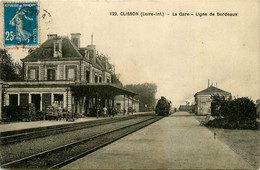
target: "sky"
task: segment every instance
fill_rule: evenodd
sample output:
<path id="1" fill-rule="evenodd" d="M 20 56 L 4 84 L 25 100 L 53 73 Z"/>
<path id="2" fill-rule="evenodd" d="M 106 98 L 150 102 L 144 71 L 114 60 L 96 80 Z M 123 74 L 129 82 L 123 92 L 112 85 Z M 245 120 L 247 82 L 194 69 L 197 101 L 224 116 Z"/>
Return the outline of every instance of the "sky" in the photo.
<path id="1" fill-rule="evenodd" d="M 208 80 L 219 88 L 232 93 L 232 96 L 245 97 L 249 97 L 255 100 L 260 98 L 259 91 L 260 84 L 259 35 L 259 2 L 256 0 L 249 1 L 237 0 L 223 1 L 225 0 L 164 1 L 148 0 L 140 2 L 136 1 L 55 1 L 40 1 L 40 25 L 39 30 L 41 43 L 47 39 L 47 34 L 53 33 L 64 36 L 68 36 L 72 33 L 81 33 L 81 46 L 84 47 L 90 44 L 91 40 L 91 34 L 94 34 L 94 42 L 99 52 L 107 55 L 111 58 L 111 62 L 116 65 L 116 73 L 120 74 L 120 78 L 123 84 L 135 84 L 147 82 L 155 83 L 158 87 L 156 97 L 164 96 L 172 101 L 175 107 L 187 102 L 194 103 L 194 94 L 208 87 Z M 120 12 L 160 12 L 164 12 L 165 16 L 120 16 Z M 9 52 L 17 61 L 27 55 L 27 49 L 10 49 Z M 237 16 L 206 16 L 202 17 L 196 16 L 196 12 L 201 13 L 237 13 Z M 193 16 L 179 16 L 180 12 L 194 14 Z M 111 16 L 109 12 L 117 12 L 119 16 Z M 43 20 L 42 15 L 46 14 L 46 10 L 51 16 L 47 15 Z M 177 13 L 178 16 L 172 16 L 172 13 Z"/>

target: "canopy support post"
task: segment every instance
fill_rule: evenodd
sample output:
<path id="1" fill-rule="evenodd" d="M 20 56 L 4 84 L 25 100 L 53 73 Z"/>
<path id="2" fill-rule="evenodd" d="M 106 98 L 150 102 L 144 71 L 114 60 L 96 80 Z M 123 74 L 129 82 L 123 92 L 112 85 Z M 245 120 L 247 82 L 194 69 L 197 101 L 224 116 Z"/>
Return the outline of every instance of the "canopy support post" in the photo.
<path id="1" fill-rule="evenodd" d="M 129 115 L 129 93 L 128 96 L 128 106 L 127 115 Z"/>
<path id="2" fill-rule="evenodd" d="M 123 115 L 125 115 L 125 93 L 124 95 L 124 104 L 123 111 Z"/>
<path id="3" fill-rule="evenodd" d="M 134 108 L 134 102 L 133 97 L 135 96 L 132 96 L 132 114 L 133 116 Z"/>
<path id="4" fill-rule="evenodd" d="M 95 98 L 96 106 L 96 117 L 98 120 L 99 114 L 99 108 L 97 107 L 99 107 L 98 103 L 99 105 L 98 97 L 98 93 L 96 93 L 96 100 Z"/>
<path id="5" fill-rule="evenodd" d="M 112 98 L 112 107 L 114 108 L 115 97 L 113 95 Z"/>

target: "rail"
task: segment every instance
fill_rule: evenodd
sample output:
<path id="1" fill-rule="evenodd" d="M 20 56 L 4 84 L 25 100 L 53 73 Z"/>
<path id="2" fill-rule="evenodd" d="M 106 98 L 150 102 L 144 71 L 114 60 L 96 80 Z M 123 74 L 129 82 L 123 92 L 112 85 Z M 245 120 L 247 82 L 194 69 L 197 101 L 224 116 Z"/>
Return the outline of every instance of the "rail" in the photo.
<path id="1" fill-rule="evenodd" d="M 46 169 L 55 168 L 59 168 L 65 165 L 99 149 L 119 139 L 136 131 L 157 121 L 164 117 L 155 116 L 154 117 L 143 120 L 139 122 L 135 123 L 106 132 L 102 133 L 80 140 L 61 146 L 51 149 L 29 156 L 7 163 L 1 165 L 2 168 L 48 168 Z"/>
<path id="2" fill-rule="evenodd" d="M 23 131 L 16 133 L 15 132 L 5 133 L 1 134 L 0 139 L 0 145 L 5 145 L 15 143 L 26 140 L 49 136 L 55 134 L 63 133 L 65 132 L 79 130 L 85 128 L 89 128 L 101 125 L 123 121 L 135 118 L 135 116 L 131 116 L 129 117 L 125 117 L 106 119 L 97 121 L 83 122 L 70 124 L 64 125 L 60 125 L 43 128 L 40 128 L 30 129 L 27 131 Z"/>

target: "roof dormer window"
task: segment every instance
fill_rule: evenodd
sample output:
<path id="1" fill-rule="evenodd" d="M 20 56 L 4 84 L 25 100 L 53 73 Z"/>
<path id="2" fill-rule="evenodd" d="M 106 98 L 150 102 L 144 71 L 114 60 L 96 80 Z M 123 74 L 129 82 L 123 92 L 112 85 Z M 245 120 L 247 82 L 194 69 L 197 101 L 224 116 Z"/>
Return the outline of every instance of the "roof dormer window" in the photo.
<path id="1" fill-rule="evenodd" d="M 58 57 L 62 57 L 62 40 L 60 39 L 61 40 L 56 40 L 54 43 L 54 53 L 53 55 L 56 59 Z"/>
<path id="2" fill-rule="evenodd" d="M 90 59 L 89 55 L 89 51 L 87 50 L 85 50 L 85 57 L 88 61 Z"/>
<path id="3" fill-rule="evenodd" d="M 55 43 L 55 51 L 60 51 L 59 44 L 60 43 Z"/>

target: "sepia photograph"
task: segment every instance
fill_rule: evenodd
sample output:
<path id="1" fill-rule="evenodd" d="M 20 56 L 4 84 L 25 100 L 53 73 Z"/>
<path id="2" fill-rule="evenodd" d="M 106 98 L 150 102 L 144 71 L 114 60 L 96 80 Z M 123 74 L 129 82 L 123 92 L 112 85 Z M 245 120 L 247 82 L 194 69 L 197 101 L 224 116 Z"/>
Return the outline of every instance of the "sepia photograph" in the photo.
<path id="1" fill-rule="evenodd" d="M 260 169 L 260 82 L 259 1 L 255 0 L 142 0 L 0 0 L 0 169 L 7 169 Z"/>

